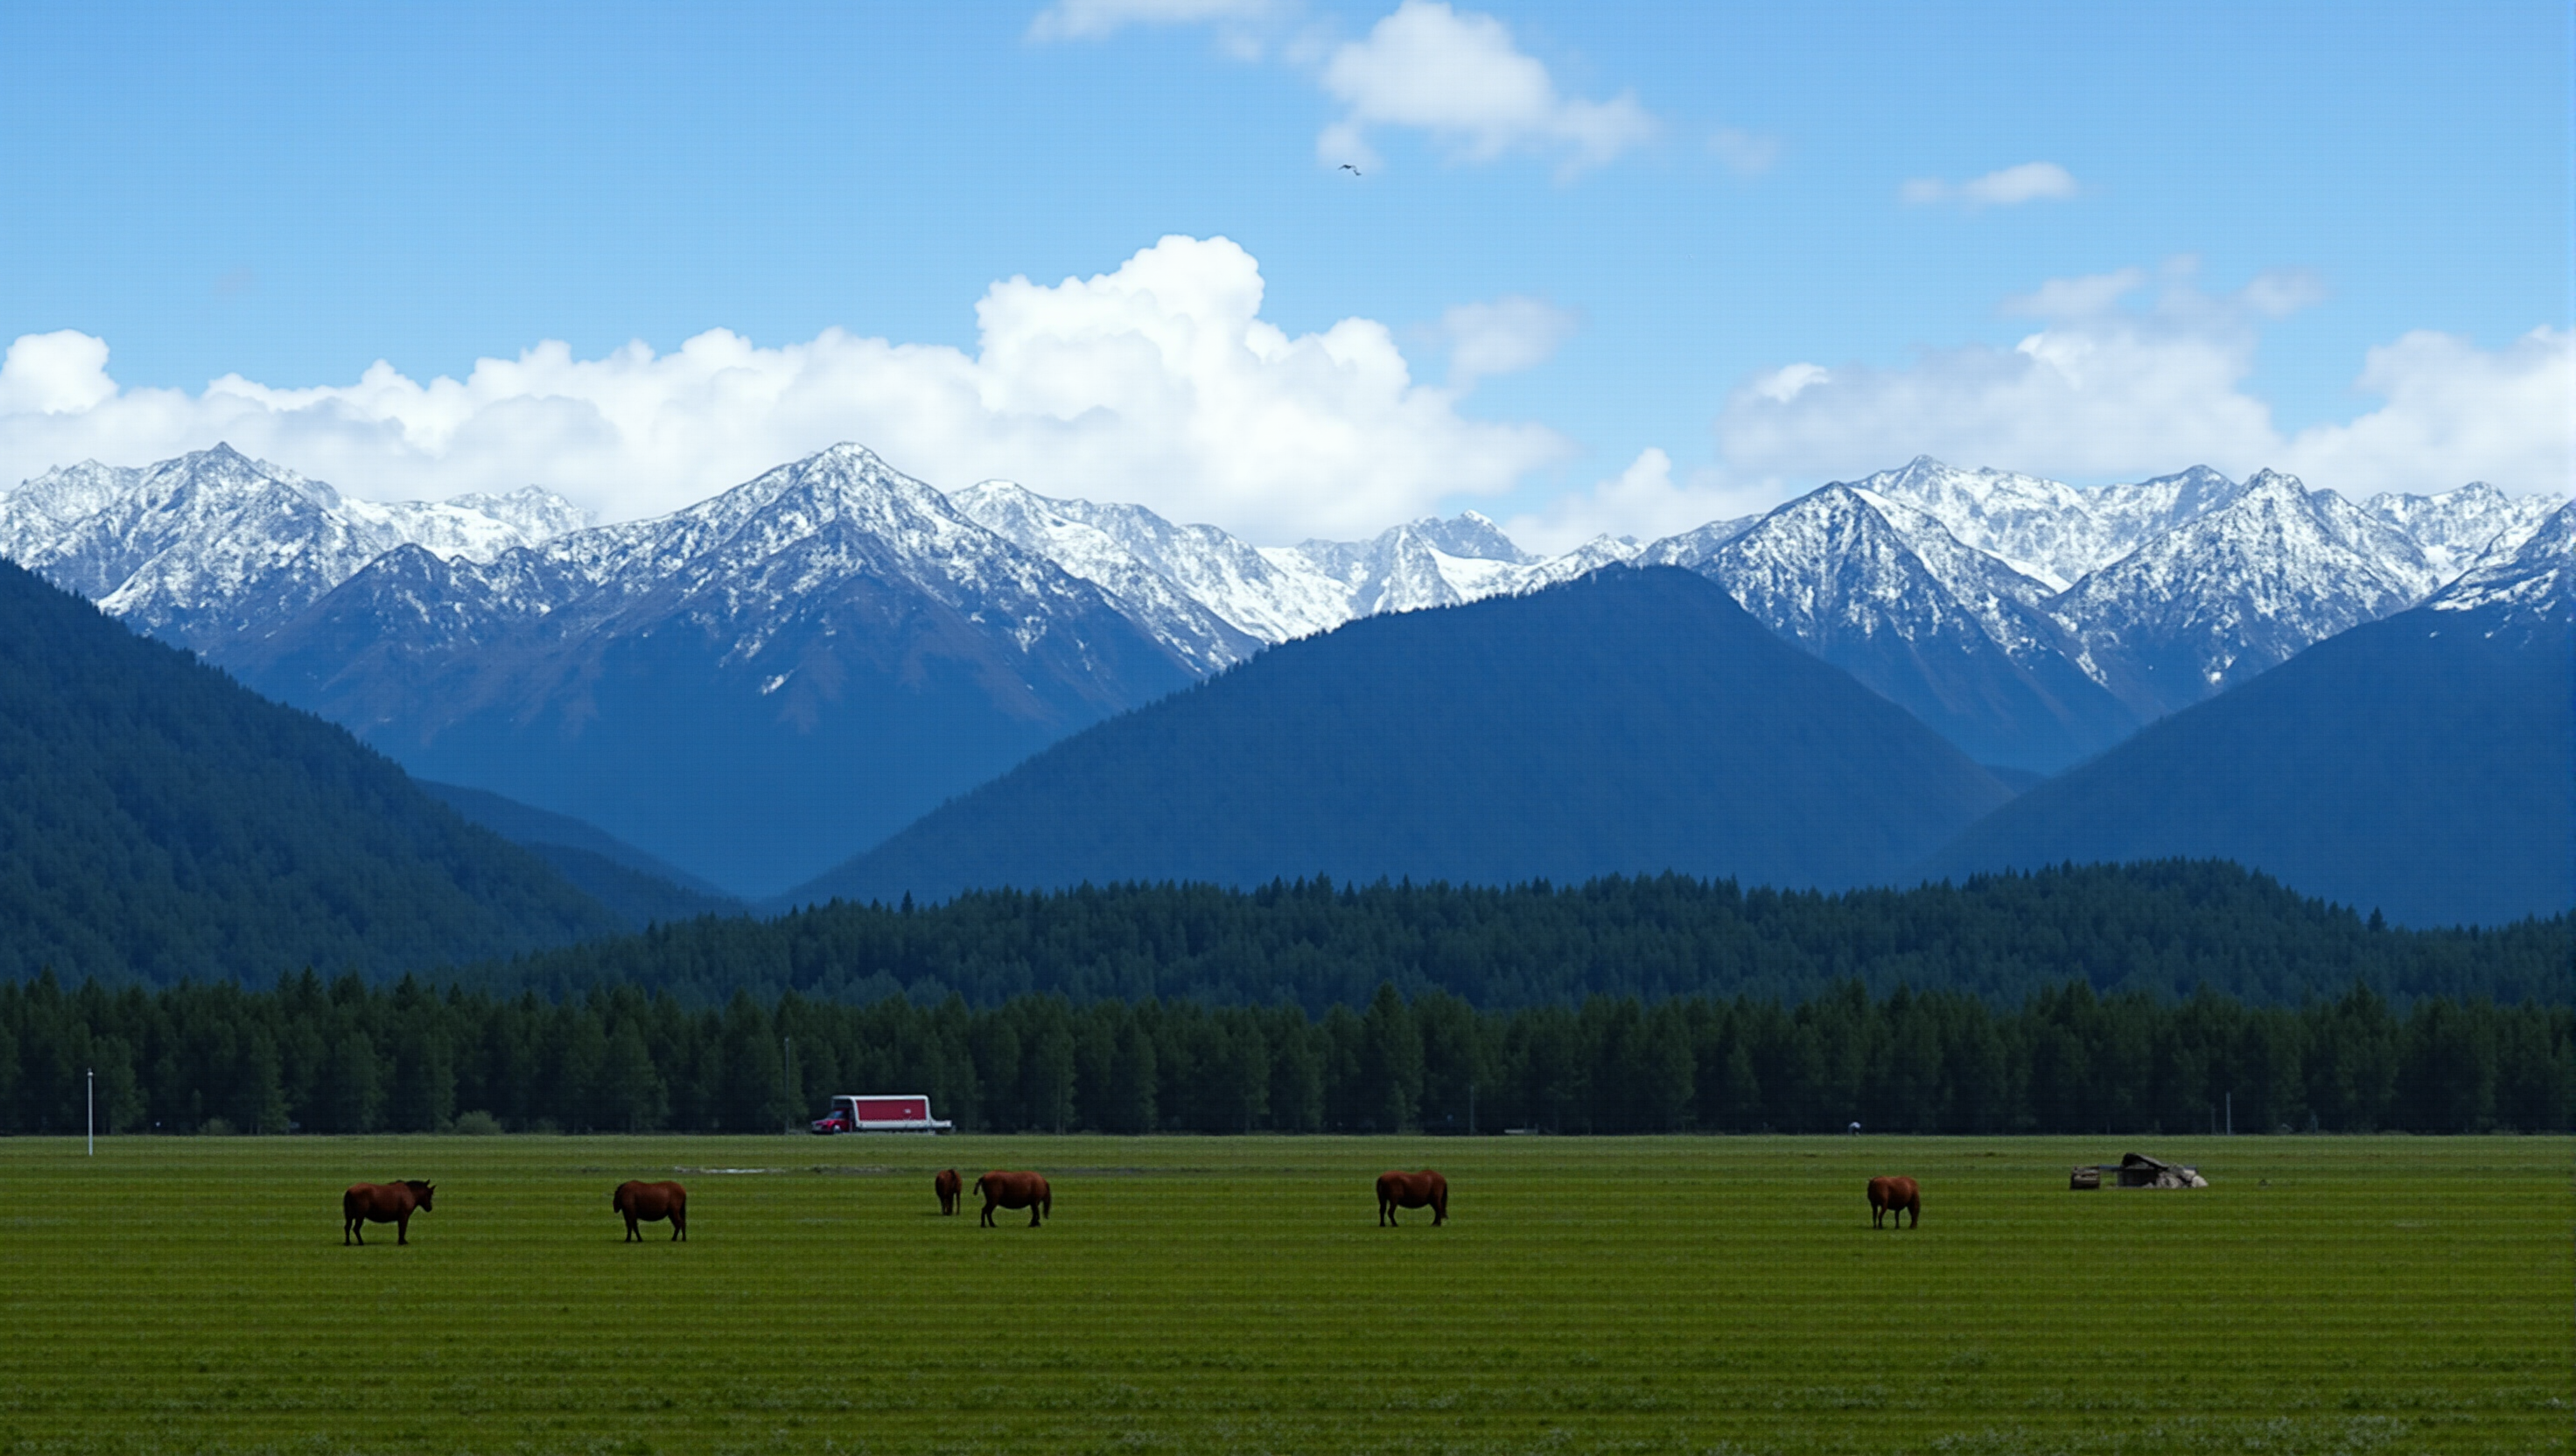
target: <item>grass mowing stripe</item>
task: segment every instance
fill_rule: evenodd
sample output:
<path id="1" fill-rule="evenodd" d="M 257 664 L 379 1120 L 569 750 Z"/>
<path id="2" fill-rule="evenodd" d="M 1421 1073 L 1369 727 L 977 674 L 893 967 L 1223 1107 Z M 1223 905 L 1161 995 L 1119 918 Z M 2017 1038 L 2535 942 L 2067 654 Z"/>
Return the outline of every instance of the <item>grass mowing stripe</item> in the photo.
<path id="1" fill-rule="evenodd" d="M 0 1142 L 0 1450 L 246 1450 L 1503 1451 L 2567 1451 L 2576 1402 L 2567 1313 L 2576 1302 L 2567 1139 L 2172 1139 L 2154 1150 L 2204 1166 L 2218 1186 L 2194 1194 L 2068 1193 L 2064 1168 L 2118 1151 L 2097 1141 L 1892 1139 L 1372 1140 L 1327 1139 L 118 1139 L 85 1160 L 74 1142 Z M 1056 1182 L 1055 1218 L 1042 1230 L 935 1215 L 929 1172 L 1036 1166 Z M 363 1251 L 339 1246 L 337 1194 L 349 1181 L 432 1177 L 440 1196 L 399 1249 L 380 1225 Z M 607 1194 L 624 1177 L 677 1177 L 691 1185 L 689 1242 L 627 1245 Z M 1429 1164 L 1451 1175 L 1452 1223 L 1375 1228 L 1374 1173 Z M 1861 1183 L 1898 1170 L 1924 1181 L 1922 1230 L 1872 1231 Z"/>

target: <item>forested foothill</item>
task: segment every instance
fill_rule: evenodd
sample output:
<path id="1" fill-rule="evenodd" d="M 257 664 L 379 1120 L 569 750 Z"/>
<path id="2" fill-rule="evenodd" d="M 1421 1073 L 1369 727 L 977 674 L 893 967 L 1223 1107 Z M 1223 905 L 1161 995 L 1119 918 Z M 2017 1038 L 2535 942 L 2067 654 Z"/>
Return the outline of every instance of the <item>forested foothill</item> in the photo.
<path id="1" fill-rule="evenodd" d="M 1928 874 L 1949 875 L 2067 861 L 2125 861 L 2186 854 L 2259 865 L 2306 892 L 2378 908 L 2400 925 L 2499 924 L 2576 905 L 2576 621 L 2508 599 L 2465 611 L 2440 600 L 2320 641 L 2274 669 L 2171 716 L 1997 809 L 1928 861 Z"/>
<path id="2" fill-rule="evenodd" d="M 969 892 L 939 906 L 833 903 L 772 919 L 706 918 L 473 968 L 468 984 L 559 998 L 602 985 L 670 992 L 686 1005 L 720 1004 L 741 988 L 765 1000 L 791 989 L 816 1000 L 862 1003 L 899 995 L 930 1004 L 953 993 L 980 1007 L 1032 992 L 1088 1001 L 1184 1000 L 1214 1005 L 1362 1006 L 1382 982 L 1407 995 L 1438 989 L 1485 1009 L 1571 1004 L 1590 996 L 1752 995 L 1797 1005 L 1851 980 L 1880 995 L 1902 986 L 1960 992 L 2006 1007 L 2067 981 L 2172 1000 L 2201 989 L 2262 1005 L 2293 1005 L 2363 984 L 2402 1005 L 2424 995 L 2568 1004 L 2576 933 L 2567 915 L 2487 929 L 2398 930 L 2370 912 L 2330 906 L 2227 863 L 2172 861 L 1999 873 L 1903 890 L 1786 892 L 1673 876 L 1503 888 L 1307 880 L 1242 892 L 1202 885 L 1125 885 L 1045 893 Z"/>
<path id="3" fill-rule="evenodd" d="M 1248 888 L 1299 875 L 1497 885 L 1650 871 L 1829 889 L 1893 882 L 2012 794 L 1997 780 L 1905 710 L 1771 631 L 1715 582 L 1680 568 L 1608 569 L 1535 593 L 1367 617 L 1271 648 L 1218 675 L 1060 740 L 789 894 L 791 901 L 947 899 L 965 889 L 1175 881 Z"/>
<path id="4" fill-rule="evenodd" d="M 956 995 L 928 1007 L 897 996 L 858 1006 L 788 994 L 696 1009 L 628 985 L 567 999 L 322 979 L 306 971 L 262 992 L 230 985 L 64 990 L 49 977 L 0 988 L 0 1118 L 10 1132 L 79 1132 L 92 1068 L 107 1131 L 764 1131 L 795 1125 L 834 1092 L 927 1091 L 939 1113 L 969 1131 L 1583 1133 L 1838 1131 L 1853 1121 L 1880 1132 L 2173 1134 L 2215 1131 L 2567 1131 L 2576 1120 L 2576 1009 L 2425 997 L 2402 1010 L 2364 986 L 2294 1006 L 2257 1006 L 2207 992 L 2171 1001 L 2133 990 L 2102 998 L 2081 982 L 2046 989 L 2005 1010 L 1958 991 L 1874 995 L 1850 981 L 1794 1006 L 1756 995 L 1643 1001 L 1626 995 L 1484 1012 L 1441 990 L 1406 998 L 1384 985 L 1360 1009 L 1095 1001 L 1029 994 L 977 1009 Z"/>
<path id="5" fill-rule="evenodd" d="M 307 963 L 386 975 L 616 932 L 621 921 L 530 853 L 466 822 L 422 793 L 400 768 L 335 725 L 264 700 L 184 652 L 138 637 L 84 600 L 0 561 L 0 978 L 24 979 L 47 967 L 62 977 L 165 982 L 183 977 L 268 979 Z"/>

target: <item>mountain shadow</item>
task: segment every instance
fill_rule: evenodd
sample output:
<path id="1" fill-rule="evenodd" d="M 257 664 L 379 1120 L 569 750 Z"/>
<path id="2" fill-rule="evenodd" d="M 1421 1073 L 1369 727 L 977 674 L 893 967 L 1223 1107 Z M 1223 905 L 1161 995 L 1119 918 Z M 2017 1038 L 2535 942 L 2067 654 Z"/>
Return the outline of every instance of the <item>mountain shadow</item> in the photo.
<path id="1" fill-rule="evenodd" d="M 1216 678 L 1066 739 L 788 896 L 790 902 L 948 897 L 967 888 L 1177 880 L 1244 886 L 1297 876 L 1500 884 L 1669 871 L 1773 885 L 1832 888 L 1885 881 L 2009 795 L 1991 776 L 1903 710 L 1770 632 L 1715 583 L 1681 569 L 1616 567 L 1534 595 L 1359 620 L 1328 634 L 1284 644 Z"/>
<path id="2" fill-rule="evenodd" d="M 2576 626 L 2563 585 L 2570 517 L 2565 510 L 2515 561 L 2466 576 L 2424 606 L 2344 632 L 2026 793 L 1970 828 L 1927 863 L 1929 873 L 1956 877 L 1984 870 L 2167 857 L 2219 857 L 2261 870 L 2302 892 L 2382 914 L 2399 925 L 2498 924 L 2576 907 Z"/>
<path id="3" fill-rule="evenodd" d="M 421 789 L 468 820 L 534 852 L 570 882 L 606 906 L 632 929 L 714 914 L 739 914 L 746 908 L 739 899 L 576 818 L 543 810 L 480 789 L 415 779 Z"/>
<path id="4" fill-rule="evenodd" d="M 320 719 L 264 700 L 184 652 L 140 638 L 78 597 L 0 562 L 0 978 L 26 978 L 48 968 L 65 980 L 267 979 L 300 967 L 385 975 L 567 943 L 621 929 L 615 917 L 527 852 L 469 823 L 422 793 L 396 765 Z"/>

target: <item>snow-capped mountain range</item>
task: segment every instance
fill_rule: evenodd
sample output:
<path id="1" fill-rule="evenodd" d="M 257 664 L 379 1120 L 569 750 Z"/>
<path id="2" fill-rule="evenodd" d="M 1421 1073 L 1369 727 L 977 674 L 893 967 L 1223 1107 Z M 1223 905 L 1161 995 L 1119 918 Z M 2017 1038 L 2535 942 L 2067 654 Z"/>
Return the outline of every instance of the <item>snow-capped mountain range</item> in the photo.
<path id="1" fill-rule="evenodd" d="M 1195 605 L 1144 624 L 1129 603 L 978 526 L 945 496 L 850 445 L 792 463 L 674 515 L 568 532 L 481 562 L 408 544 L 375 558 L 328 594 L 263 634 L 198 646 L 256 689 L 341 722 L 424 777 L 481 788 L 593 823 L 643 850 L 743 894 L 781 890 L 1083 725 L 1185 686 L 1214 667 L 1208 649 L 1244 650 L 1247 640 Z"/>
<path id="2" fill-rule="evenodd" d="M 90 462 L 49 471 L 0 496 L 0 555 L 86 596 L 143 631 L 200 647 L 271 629 L 391 549 L 413 544 L 445 557 L 489 563 L 511 548 L 531 546 L 590 524 L 587 514 L 560 496 L 531 485 L 506 496 L 464 495 L 442 503 L 376 503 L 345 496 L 330 486 L 220 446 L 146 467 L 121 469 Z"/>
<path id="3" fill-rule="evenodd" d="M 837 834 L 834 860 L 1050 739 L 1287 641 L 1361 617 L 1535 590 L 1619 561 L 1680 565 L 1718 580 L 1757 618 L 1912 711 L 1983 762 L 2050 772 L 2351 626 L 2399 611 L 2520 548 L 2563 502 L 2479 485 L 2354 503 L 2267 470 L 2240 484 L 2204 467 L 2127 485 L 2087 488 L 1927 459 L 1652 543 L 1602 538 L 1558 557 L 1533 556 L 1478 514 L 1403 523 L 1370 540 L 1259 548 L 1208 525 L 1177 525 L 1140 506 L 1050 498 L 1003 480 L 942 493 L 845 444 L 661 518 L 598 526 L 550 492 L 378 505 L 221 447 L 142 468 L 62 466 L 0 495 L 0 552 L 151 633 L 192 647 L 270 693 L 340 720 L 415 768 L 586 818 L 723 884 L 775 883 Z M 734 874 L 694 847 L 704 814 L 652 823 L 619 773 L 650 773 L 649 722 L 625 751 L 600 751 L 620 712 L 656 722 L 655 692 L 805 738 L 864 721 L 874 757 L 806 796 L 824 820 L 785 836 L 808 847 Z M 717 775 L 701 787 L 766 812 L 776 795 Z M 971 726 L 891 709 L 936 698 L 980 718 Z M 815 761 L 846 766 L 850 741 Z"/>
<path id="4" fill-rule="evenodd" d="M 971 486 L 952 497 L 965 513 L 997 534 L 1128 600 L 1149 620 L 1172 594 L 1207 609 L 1251 640 L 1246 649 L 1216 660 L 1219 667 L 1263 646 L 1327 630 L 1358 617 L 1447 605 L 1553 584 L 1637 553 L 1636 544 L 1602 541 L 1547 560 L 1520 550 L 1493 522 L 1477 513 L 1405 523 L 1363 543 L 1310 540 L 1293 547 L 1257 548 L 1207 525 L 1177 526 L 1141 506 L 1046 498 L 1015 483 L 996 480 Z"/>

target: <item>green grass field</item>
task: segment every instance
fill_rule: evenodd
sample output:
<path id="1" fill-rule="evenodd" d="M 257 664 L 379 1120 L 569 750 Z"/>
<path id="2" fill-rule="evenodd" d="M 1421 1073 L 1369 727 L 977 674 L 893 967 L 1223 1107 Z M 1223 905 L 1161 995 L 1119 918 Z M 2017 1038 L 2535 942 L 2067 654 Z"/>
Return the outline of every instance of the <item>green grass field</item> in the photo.
<path id="1" fill-rule="evenodd" d="M 567 1451 L 1923 1451 L 2569 1451 L 2576 1420 L 2576 1146 L 2564 1139 L 1559 1139 L 811 1138 L 125 1139 L 0 1141 L 0 1451 Z M 929 1172 L 1030 1166 L 1055 1180 L 1055 1218 L 1042 1230 L 937 1216 Z M 337 1196 L 346 1183 L 411 1177 L 440 1186 L 408 1246 L 341 1247 Z M 629 1176 L 678 1177 L 691 1187 L 691 1243 L 624 1245 L 609 1190 Z M 2065 1168 L 2131 1147 L 2202 1166 L 2209 1191 L 2069 1193 Z M 1370 1180 L 1384 1167 L 1428 1165 L 1452 1179 L 1451 1225 L 1376 1229 Z M 1877 1172 L 1912 1173 L 1926 1188 L 1920 1232 L 1873 1232 L 1862 1187 Z"/>

